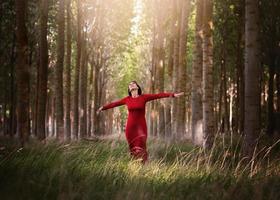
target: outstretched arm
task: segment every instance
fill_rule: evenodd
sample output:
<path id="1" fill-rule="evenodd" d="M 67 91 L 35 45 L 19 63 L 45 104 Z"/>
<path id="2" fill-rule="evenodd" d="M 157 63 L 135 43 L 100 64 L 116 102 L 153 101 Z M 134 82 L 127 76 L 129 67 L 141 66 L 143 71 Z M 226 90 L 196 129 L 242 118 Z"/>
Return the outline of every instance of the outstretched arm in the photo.
<path id="1" fill-rule="evenodd" d="M 146 101 L 146 102 L 157 99 L 161 98 L 174 97 L 175 97 L 175 93 L 167 92 L 162 92 L 164 93 L 152 94 L 143 94 Z"/>
<path id="2" fill-rule="evenodd" d="M 107 104 L 101 107 L 101 110 L 105 110 L 119 106 L 126 104 L 125 103 L 125 101 L 126 97 L 125 97 L 121 99 Z"/>

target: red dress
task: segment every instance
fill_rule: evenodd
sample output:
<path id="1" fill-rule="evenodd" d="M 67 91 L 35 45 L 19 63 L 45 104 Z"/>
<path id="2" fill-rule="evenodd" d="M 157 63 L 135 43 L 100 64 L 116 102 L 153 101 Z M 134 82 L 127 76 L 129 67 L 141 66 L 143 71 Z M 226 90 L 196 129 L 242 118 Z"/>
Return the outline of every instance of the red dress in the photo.
<path id="1" fill-rule="evenodd" d="M 126 138 L 128 142 L 129 148 L 131 155 L 137 158 L 141 158 L 143 163 L 147 162 L 148 154 L 146 148 L 147 132 L 147 128 L 145 116 L 145 106 L 146 102 L 157 99 L 161 98 L 170 97 L 174 97 L 174 93 L 160 93 L 156 94 L 143 94 L 136 97 L 127 96 L 119 100 L 107 104 L 103 106 L 102 110 L 113 108 L 118 106 L 125 105 L 127 106 L 129 112 L 125 130 Z"/>

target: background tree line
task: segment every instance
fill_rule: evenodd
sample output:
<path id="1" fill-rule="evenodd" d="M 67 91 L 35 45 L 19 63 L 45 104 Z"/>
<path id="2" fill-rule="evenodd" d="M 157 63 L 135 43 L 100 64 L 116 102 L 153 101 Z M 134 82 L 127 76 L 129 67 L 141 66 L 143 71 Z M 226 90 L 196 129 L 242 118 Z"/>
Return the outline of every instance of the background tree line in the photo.
<path id="1" fill-rule="evenodd" d="M 125 108 L 111 110 L 101 115 L 97 115 L 96 111 L 101 105 L 127 95 L 127 84 L 132 80 L 138 80 L 146 93 L 155 93 L 167 91 L 183 91 L 186 95 L 182 98 L 154 101 L 148 105 L 147 119 L 150 135 L 178 140 L 183 139 L 190 139 L 196 144 L 210 149 L 216 136 L 244 136 L 243 149 L 245 154 L 251 156 L 262 132 L 274 141 L 279 138 L 280 110 L 280 73 L 279 69 L 280 55 L 280 17 L 277 11 L 280 7 L 280 2 L 276 0 L 267 1 L 239 0 L 155 0 L 151 1 L 143 0 L 74 0 L 20 0 L 14 1 L 2 0 L 0 11 L 1 34 L 0 51 L 0 85 L 1 89 L 0 100 L 0 131 L 5 135 L 18 136 L 23 146 L 31 135 L 42 141 L 48 137 L 55 137 L 60 141 L 65 141 L 123 132 L 126 114 Z"/>

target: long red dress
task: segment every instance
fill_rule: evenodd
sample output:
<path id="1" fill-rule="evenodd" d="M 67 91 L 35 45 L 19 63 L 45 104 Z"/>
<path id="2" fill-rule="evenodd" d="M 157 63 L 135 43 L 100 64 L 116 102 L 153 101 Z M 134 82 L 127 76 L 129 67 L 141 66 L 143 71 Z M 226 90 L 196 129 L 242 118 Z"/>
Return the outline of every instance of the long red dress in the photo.
<path id="1" fill-rule="evenodd" d="M 123 105 L 127 105 L 128 111 L 129 111 L 126 126 L 125 133 L 131 155 L 137 158 L 141 158 L 144 164 L 148 158 L 148 154 L 146 150 L 147 130 L 145 115 L 145 106 L 146 102 L 157 99 L 161 98 L 170 97 L 174 97 L 175 93 L 171 93 L 163 92 L 165 93 L 151 94 L 143 94 L 136 97 L 127 96 L 119 100 L 107 104 L 103 106 L 102 110 L 104 110 L 112 108 Z"/>

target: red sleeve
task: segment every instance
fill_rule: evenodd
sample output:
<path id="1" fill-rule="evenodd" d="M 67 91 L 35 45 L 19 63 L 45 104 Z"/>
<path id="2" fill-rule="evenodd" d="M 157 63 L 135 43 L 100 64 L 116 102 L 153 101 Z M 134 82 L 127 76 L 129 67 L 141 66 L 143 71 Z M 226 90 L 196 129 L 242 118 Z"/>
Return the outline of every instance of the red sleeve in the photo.
<path id="1" fill-rule="evenodd" d="M 102 110 L 106 110 L 112 108 L 123 105 L 126 103 L 126 97 L 125 97 L 121 99 L 107 104 L 103 106 Z"/>
<path id="2" fill-rule="evenodd" d="M 162 92 L 164 93 L 152 94 L 144 94 L 144 99 L 145 97 L 146 102 L 149 101 L 161 98 L 171 97 L 175 97 L 174 94 L 176 93 L 166 92 Z"/>

